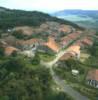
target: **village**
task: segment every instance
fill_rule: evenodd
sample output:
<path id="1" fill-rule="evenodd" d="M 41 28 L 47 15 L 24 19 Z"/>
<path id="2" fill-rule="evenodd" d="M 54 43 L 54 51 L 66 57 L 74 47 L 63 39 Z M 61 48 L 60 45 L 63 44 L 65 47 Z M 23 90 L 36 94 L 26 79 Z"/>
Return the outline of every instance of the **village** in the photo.
<path id="1" fill-rule="evenodd" d="M 12 29 L 8 29 L 4 34 L 2 34 L 0 41 L 0 47 L 4 48 L 4 52 L 5 56 L 10 56 L 18 54 L 19 55 L 23 55 L 29 58 L 33 58 L 36 54 L 37 53 L 40 57 L 41 61 L 42 61 L 48 65 L 51 61 L 55 60 L 55 62 L 53 65 L 55 70 L 57 71 L 57 69 L 55 68 L 61 67 L 61 68 L 66 66 L 63 63 L 71 59 L 73 59 L 76 61 L 80 61 L 81 63 L 85 62 L 85 60 L 89 58 L 90 55 L 86 52 L 85 53 L 85 48 L 88 48 L 92 46 L 94 42 L 92 41 L 94 41 L 92 37 L 96 34 L 94 31 L 90 32 L 87 30 L 83 31 L 75 28 L 69 25 L 59 24 L 55 22 L 47 22 L 35 28 L 27 26 L 16 27 Z M 86 68 L 82 69 L 84 70 L 83 74 L 80 74 L 83 72 L 78 68 L 72 67 L 70 71 L 67 71 L 71 74 L 68 74 L 71 78 L 68 79 L 70 80 L 70 79 L 74 80 L 75 79 L 81 82 L 78 83 L 77 81 L 76 84 L 79 84 L 85 79 L 84 83 L 89 86 L 93 87 L 94 89 L 97 88 L 98 88 L 98 69 L 96 68 Z M 18 35 L 22 35 L 23 36 L 19 38 Z M 70 81 L 67 81 L 71 84 L 73 83 Z M 82 79 L 82 81 L 80 77 L 84 77 Z M 73 77 L 75 78 L 72 79 L 72 76 Z M 64 52 L 61 54 L 59 53 Z M 58 58 L 57 59 L 57 60 L 54 59 Z M 66 71 L 65 71 L 66 73 L 68 72 Z M 90 91 L 90 89 L 87 90 Z M 59 54 L 59 58 L 58 56 Z"/>

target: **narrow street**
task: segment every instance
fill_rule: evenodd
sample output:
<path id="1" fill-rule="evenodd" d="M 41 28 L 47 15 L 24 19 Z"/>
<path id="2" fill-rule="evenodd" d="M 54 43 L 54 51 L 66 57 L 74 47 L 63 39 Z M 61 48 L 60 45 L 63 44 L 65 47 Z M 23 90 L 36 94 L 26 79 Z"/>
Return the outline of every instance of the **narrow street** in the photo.
<path id="1" fill-rule="evenodd" d="M 88 97 L 84 96 L 77 91 L 73 89 L 70 85 L 66 84 L 63 80 L 58 77 L 60 76 L 57 76 L 53 70 L 52 66 L 53 68 L 53 66 L 60 58 L 61 57 L 66 53 L 67 53 L 67 48 L 66 46 L 66 50 L 62 50 L 58 53 L 57 53 L 56 57 L 53 61 L 49 62 L 45 62 L 41 61 L 41 64 L 45 66 L 50 69 L 51 74 L 53 79 L 57 85 L 58 85 L 61 90 L 62 91 L 63 91 L 69 95 L 75 100 L 90 100 Z M 74 41 L 74 42 L 78 40 L 78 39 L 72 41 Z M 71 45 L 73 45 L 71 44 L 69 45 L 67 46 L 69 47 Z"/>
<path id="2" fill-rule="evenodd" d="M 67 53 L 65 49 L 65 51 L 62 51 L 57 54 L 55 59 L 53 61 L 46 63 L 47 62 L 42 62 L 40 63 L 48 68 L 50 68 L 50 70 L 52 77 L 55 82 L 59 87 L 61 90 L 68 94 L 73 98 L 76 100 L 90 100 L 85 96 L 84 96 L 75 90 L 70 86 L 63 81 L 63 80 L 59 78 L 60 77 L 56 75 L 52 68 L 53 66 L 59 59 L 63 54 Z"/>
<path id="3" fill-rule="evenodd" d="M 64 82 L 64 80 L 60 79 L 59 76 L 57 76 L 54 72 L 52 68 L 50 68 L 50 70 L 52 77 L 55 82 L 59 87 L 61 90 L 62 91 L 66 93 L 71 96 L 74 100 L 91 100 L 89 99 L 85 96 L 84 96 L 77 91 L 75 90 L 69 85 Z"/>

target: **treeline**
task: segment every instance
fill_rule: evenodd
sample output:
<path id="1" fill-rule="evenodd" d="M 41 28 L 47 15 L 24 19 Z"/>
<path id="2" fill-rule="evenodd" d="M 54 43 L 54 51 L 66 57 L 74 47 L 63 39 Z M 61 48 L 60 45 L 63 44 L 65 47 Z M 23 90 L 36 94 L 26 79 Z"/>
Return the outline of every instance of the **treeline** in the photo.
<path id="1" fill-rule="evenodd" d="M 75 24 L 71 22 L 63 20 L 64 19 L 59 19 L 55 17 L 53 17 L 47 14 L 35 11 L 31 12 L 33 11 L 29 11 L 17 10 L 11 10 L 3 8 L 1 9 L 6 9 L 4 11 L 0 11 L 0 28 L 3 28 L 4 29 L 13 27 L 18 26 L 28 25 L 31 26 L 38 26 L 43 23 L 47 21 L 55 21 L 59 23 L 67 24 L 73 26 L 73 27 L 82 29 L 84 29 Z"/>

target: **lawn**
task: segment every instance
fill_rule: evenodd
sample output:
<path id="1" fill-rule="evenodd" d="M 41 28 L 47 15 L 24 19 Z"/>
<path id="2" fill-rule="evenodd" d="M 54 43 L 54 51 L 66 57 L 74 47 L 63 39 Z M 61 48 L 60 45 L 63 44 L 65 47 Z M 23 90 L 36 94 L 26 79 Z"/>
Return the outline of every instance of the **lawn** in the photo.
<path id="1" fill-rule="evenodd" d="M 90 54 L 82 52 L 80 56 L 80 61 L 83 62 L 88 58 L 90 57 Z"/>
<path id="2" fill-rule="evenodd" d="M 79 71 L 80 69 L 79 73 L 80 72 L 79 74 L 75 76 L 73 75 L 72 74 L 71 70 L 65 70 L 67 69 L 61 66 L 55 67 L 54 68 L 54 69 L 57 75 L 62 78 L 62 79 L 66 81 L 66 84 L 68 84 L 78 91 L 82 93 L 81 94 L 85 95 L 90 98 L 92 99 L 90 100 L 97 100 L 95 99 L 98 95 L 98 90 L 86 84 L 86 76 L 89 69 L 91 69 L 91 66 L 87 66 L 83 64 L 82 63 L 81 61 L 78 65 L 79 70 L 78 68 Z M 76 66 L 70 65 L 74 67 Z"/>
<path id="3" fill-rule="evenodd" d="M 72 87 L 84 95 L 90 98 L 90 100 L 98 100 L 95 98 L 98 98 L 98 90 L 91 87 L 87 85 L 79 84 L 75 84 L 77 85 L 72 85 Z"/>
<path id="4" fill-rule="evenodd" d="M 56 56 L 45 53 L 38 53 L 39 56 L 41 60 L 45 61 L 46 62 L 52 61 L 55 57 Z"/>

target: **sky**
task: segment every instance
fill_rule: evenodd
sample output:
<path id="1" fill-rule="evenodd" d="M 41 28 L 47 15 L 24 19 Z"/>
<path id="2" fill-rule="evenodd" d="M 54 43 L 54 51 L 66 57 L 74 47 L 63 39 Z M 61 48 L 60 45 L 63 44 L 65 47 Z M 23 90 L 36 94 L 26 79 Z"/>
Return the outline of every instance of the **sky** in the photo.
<path id="1" fill-rule="evenodd" d="M 98 0 L 0 0 L 0 6 L 9 8 L 13 9 L 17 9 L 28 10 L 33 11 L 35 10 L 45 12 L 54 12 L 66 9 L 76 9 L 91 10 L 98 10 Z"/>

